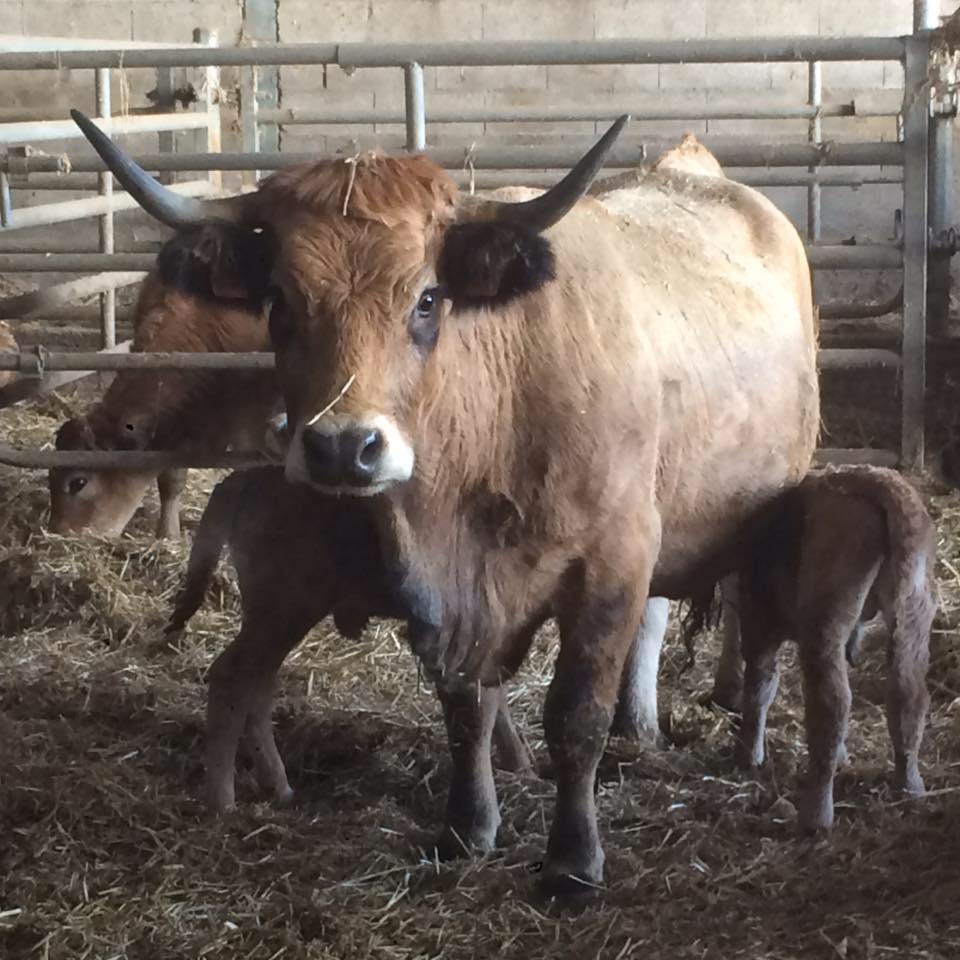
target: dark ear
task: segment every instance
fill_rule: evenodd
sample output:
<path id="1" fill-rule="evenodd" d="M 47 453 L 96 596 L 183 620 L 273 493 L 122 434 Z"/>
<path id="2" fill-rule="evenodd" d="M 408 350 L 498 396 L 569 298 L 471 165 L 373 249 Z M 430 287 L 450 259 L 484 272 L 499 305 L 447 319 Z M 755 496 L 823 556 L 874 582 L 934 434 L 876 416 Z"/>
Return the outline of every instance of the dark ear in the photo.
<path id="1" fill-rule="evenodd" d="M 95 438 L 88 422 L 83 418 L 73 418 L 64 422 L 57 431 L 54 447 L 58 450 L 96 450 Z"/>
<path id="2" fill-rule="evenodd" d="M 549 241 L 542 236 L 521 226 L 505 222 L 472 222 L 453 226 L 447 230 L 439 260 L 438 277 L 443 294 L 457 305 L 498 305 L 539 289 L 555 277 L 555 260 Z"/>

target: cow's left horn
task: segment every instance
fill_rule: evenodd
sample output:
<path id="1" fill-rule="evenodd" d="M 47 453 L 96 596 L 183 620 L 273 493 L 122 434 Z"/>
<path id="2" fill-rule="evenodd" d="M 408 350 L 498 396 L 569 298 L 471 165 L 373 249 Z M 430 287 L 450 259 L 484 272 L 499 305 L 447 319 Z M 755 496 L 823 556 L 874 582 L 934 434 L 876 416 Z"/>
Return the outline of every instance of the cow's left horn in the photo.
<path id="1" fill-rule="evenodd" d="M 229 198 L 200 200 L 180 195 L 166 188 L 142 169 L 94 123 L 79 110 L 71 110 L 71 116 L 92 146 L 120 183 L 144 210 L 159 221 L 174 228 L 190 224 L 215 221 L 230 223 L 242 223 L 247 207 L 247 198 L 243 196 Z"/>
<path id="2" fill-rule="evenodd" d="M 541 196 L 518 203 L 505 203 L 498 205 L 495 219 L 519 224 L 537 232 L 543 232 L 563 218 L 577 202 L 586 194 L 605 161 L 608 154 L 631 116 L 624 114 L 619 117 L 602 137 L 565 177 Z"/>

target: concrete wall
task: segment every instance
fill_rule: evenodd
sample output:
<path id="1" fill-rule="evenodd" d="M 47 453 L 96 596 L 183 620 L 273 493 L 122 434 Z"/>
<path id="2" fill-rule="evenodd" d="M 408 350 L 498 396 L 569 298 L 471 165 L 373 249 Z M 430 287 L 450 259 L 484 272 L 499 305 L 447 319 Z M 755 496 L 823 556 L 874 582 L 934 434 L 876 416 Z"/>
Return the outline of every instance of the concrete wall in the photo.
<path id="1" fill-rule="evenodd" d="M 681 38 L 781 35 L 901 34 L 911 30 L 913 0 L 503 0 L 277 0 L 275 21 L 276 37 L 287 42 L 584 39 L 616 37 Z M 702 106 L 718 98 L 765 96 L 797 102 L 805 100 L 807 79 L 804 64 L 571 67 L 427 68 L 427 107 L 492 106 L 650 102 L 662 97 Z M 0 32 L 166 42 L 188 42 L 194 25 L 217 30 L 224 45 L 245 39 L 243 0 L 0 0 Z M 282 104 L 293 107 L 401 107 L 404 100 L 400 70 L 366 70 L 350 76 L 335 68 L 284 68 L 279 76 Z M 869 188 L 824 190 L 824 238 L 886 239 L 891 235 L 898 190 Z M 94 107 L 90 70 L 4 76 L 4 105 L 65 110 L 70 106 Z M 826 64 L 822 71 L 827 100 L 893 97 L 903 78 L 899 64 Z M 283 149 L 327 151 L 348 146 L 354 137 L 364 146 L 376 141 L 386 146 L 402 143 L 402 128 L 395 127 L 290 127 L 283 131 Z M 595 125 L 460 124 L 428 126 L 429 142 L 464 144 L 488 134 L 527 142 L 567 134 L 593 134 Z M 805 138 L 806 121 L 762 122 L 715 121 L 707 123 L 636 123 L 632 132 L 678 135 L 685 131 L 723 135 Z M 897 131 L 890 120 L 825 120 L 824 136 L 852 139 L 893 138 Z M 114 102 L 141 105 L 155 81 L 152 72 L 129 70 L 115 80 Z M 770 193 L 803 229 L 805 201 L 802 189 L 779 189 Z M 236 103 L 236 72 L 225 71 L 221 82 L 228 102 Z M 157 149 L 155 136 L 127 141 L 135 149 Z M 957 0 L 943 0 L 945 14 Z M 225 146 L 237 145 L 229 131 Z"/>

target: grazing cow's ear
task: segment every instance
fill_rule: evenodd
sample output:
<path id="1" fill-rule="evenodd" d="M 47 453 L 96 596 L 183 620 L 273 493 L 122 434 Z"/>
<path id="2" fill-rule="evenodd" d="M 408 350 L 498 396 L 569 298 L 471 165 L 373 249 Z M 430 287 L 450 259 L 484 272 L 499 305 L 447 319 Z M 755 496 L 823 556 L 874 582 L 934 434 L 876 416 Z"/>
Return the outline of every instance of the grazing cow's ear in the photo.
<path id="1" fill-rule="evenodd" d="M 453 226 L 447 230 L 439 259 L 438 276 L 444 295 L 456 305 L 498 305 L 539 289 L 555 277 L 555 260 L 549 240 L 522 226 L 506 222 L 473 222 Z"/>
<path id="2" fill-rule="evenodd" d="M 55 450 L 96 450 L 95 438 L 88 422 L 83 418 L 71 418 L 63 423 L 58 430 L 55 439 Z"/>

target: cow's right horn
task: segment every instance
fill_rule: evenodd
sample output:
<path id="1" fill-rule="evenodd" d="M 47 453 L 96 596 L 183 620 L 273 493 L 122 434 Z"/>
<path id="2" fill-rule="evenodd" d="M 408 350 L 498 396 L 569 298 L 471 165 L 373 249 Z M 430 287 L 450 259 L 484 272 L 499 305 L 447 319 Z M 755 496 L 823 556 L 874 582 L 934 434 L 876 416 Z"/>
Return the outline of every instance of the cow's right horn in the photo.
<path id="1" fill-rule="evenodd" d="M 203 200 L 182 196 L 166 188 L 142 169 L 94 123 L 79 110 L 71 110 L 71 116 L 92 146 L 119 182 L 145 211 L 158 220 L 173 228 L 191 224 L 215 221 L 235 224 L 243 221 L 248 207 L 247 196 Z"/>
<path id="2" fill-rule="evenodd" d="M 620 116 L 604 135 L 564 178 L 543 194 L 530 200 L 514 203 L 502 203 L 497 206 L 495 215 L 498 220 L 520 224 L 536 232 L 543 232 L 561 220 L 588 190 L 621 132 L 630 119 L 629 114 Z"/>

